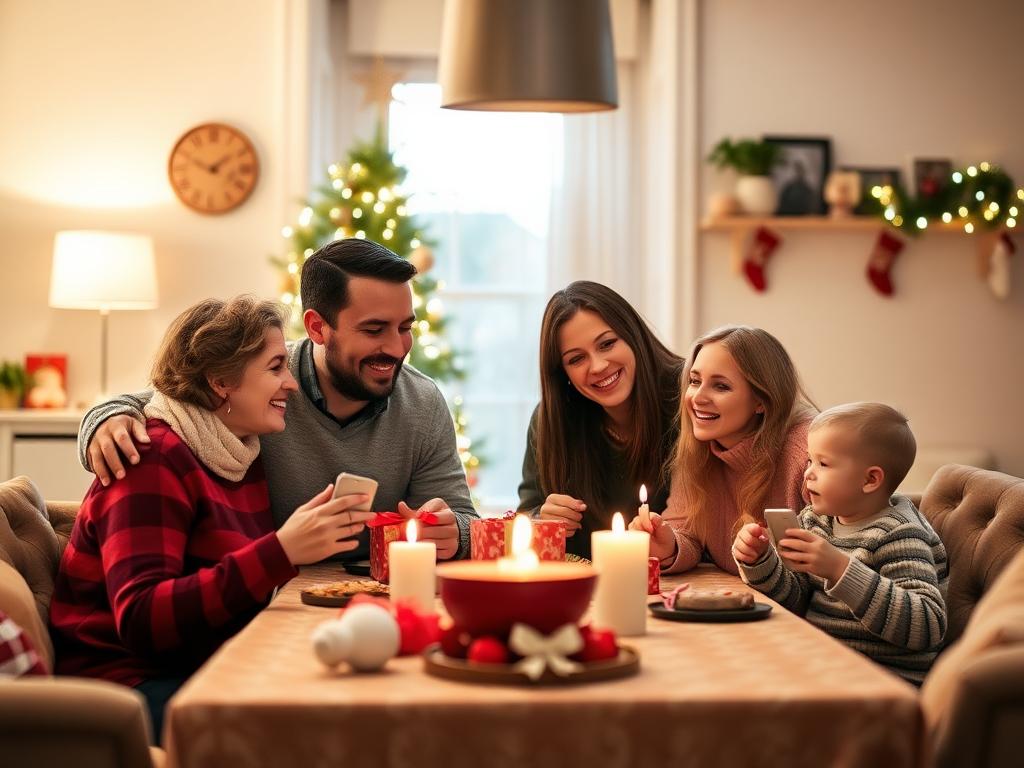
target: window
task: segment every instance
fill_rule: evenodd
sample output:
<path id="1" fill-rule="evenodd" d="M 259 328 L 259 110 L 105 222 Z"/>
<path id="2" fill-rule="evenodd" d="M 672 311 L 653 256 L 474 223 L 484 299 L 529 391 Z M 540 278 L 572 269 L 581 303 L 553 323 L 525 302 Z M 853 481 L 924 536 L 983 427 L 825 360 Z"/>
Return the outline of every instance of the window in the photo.
<path id="1" fill-rule="evenodd" d="M 448 334 L 452 347 L 461 354 L 468 377 L 462 382 L 441 383 L 448 396 L 462 395 L 474 449 L 486 462 L 473 491 L 487 510 L 515 509 L 528 421 L 539 396 L 537 362 L 540 321 L 547 298 L 546 279 L 551 191 L 562 168 L 562 119 L 561 115 L 451 111 L 440 109 L 440 88 L 436 84 L 406 83 L 394 87 L 389 120 L 389 140 L 397 162 L 409 170 L 402 189 L 409 197 L 409 207 L 435 242 L 433 276 L 443 283 L 438 293 L 449 319 Z"/>

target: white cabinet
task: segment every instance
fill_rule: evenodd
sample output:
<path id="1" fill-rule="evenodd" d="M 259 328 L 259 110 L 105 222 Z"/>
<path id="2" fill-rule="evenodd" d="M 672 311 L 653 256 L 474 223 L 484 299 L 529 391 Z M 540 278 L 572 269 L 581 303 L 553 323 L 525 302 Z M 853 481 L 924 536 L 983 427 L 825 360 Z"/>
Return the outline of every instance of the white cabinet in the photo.
<path id="1" fill-rule="evenodd" d="M 77 433 L 83 412 L 69 410 L 0 410 L 0 474 L 4 480 L 21 475 L 27 475 L 37 486 L 46 500 L 57 501 L 81 501 L 92 482 L 94 476 L 82 468 L 77 456 Z"/>

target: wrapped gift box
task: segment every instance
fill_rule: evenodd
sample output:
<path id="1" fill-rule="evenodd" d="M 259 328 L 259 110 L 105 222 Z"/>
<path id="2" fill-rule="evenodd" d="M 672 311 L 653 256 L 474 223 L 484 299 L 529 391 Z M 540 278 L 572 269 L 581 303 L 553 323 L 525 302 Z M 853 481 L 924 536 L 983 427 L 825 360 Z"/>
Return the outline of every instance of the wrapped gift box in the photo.
<path id="1" fill-rule="evenodd" d="M 405 541 L 405 522 L 378 526 L 370 528 L 370 574 L 372 578 L 383 584 L 389 584 L 389 569 L 388 548 L 391 541 Z"/>
<path id="2" fill-rule="evenodd" d="M 653 595 L 660 594 L 660 562 L 657 557 L 651 556 L 648 560 L 648 595 Z"/>
<path id="3" fill-rule="evenodd" d="M 492 560 L 511 555 L 512 533 L 514 514 L 499 518 L 473 520 L 470 527 L 471 545 L 471 558 L 478 560 Z M 556 521 L 531 520 L 532 533 L 531 546 L 541 560 L 559 561 L 565 559 L 566 543 L 566 528 L 564 524 Z"/>

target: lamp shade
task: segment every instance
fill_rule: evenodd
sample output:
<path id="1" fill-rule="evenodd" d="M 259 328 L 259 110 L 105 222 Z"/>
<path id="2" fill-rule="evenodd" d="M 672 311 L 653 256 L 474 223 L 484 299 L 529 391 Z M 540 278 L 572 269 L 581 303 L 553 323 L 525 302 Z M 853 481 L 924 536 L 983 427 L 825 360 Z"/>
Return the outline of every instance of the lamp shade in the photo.
<path id="1" fill-rule="evenodd" d="M 615 109 L 618 105 L 615 60 L 608 0 L 445 0 L 439 69 L 443 108 L 496 111 L 584 112 Z"/>
<path id="2" fill-rule="evenodd" d="M 55 240 L 49 300 L 50 307 L 70 309 L 117 310 L 134 310 L 151 309 L 157 307 L 157 294 L 153 245 L 150 237 L 138 234 L 91 231 L 65 231 L 57 233 Z"/>

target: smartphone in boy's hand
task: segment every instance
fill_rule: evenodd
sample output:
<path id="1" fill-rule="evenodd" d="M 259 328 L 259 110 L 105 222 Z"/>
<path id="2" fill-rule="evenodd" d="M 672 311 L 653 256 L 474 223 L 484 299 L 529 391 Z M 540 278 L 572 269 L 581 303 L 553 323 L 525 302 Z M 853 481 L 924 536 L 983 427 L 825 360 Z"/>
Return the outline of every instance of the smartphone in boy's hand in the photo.
<path id="1" fill-rule="evenodd" d="M 788 508 L 780 509 L 764 509 L 764 515 L 765 519 L 773 545 L 778 552 L 779 546 L 778 542 L 785 538 L 785 530 L 792 528 L 801 528 L 799 518 L 797 514 L 794 510 Z"/>

